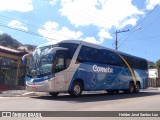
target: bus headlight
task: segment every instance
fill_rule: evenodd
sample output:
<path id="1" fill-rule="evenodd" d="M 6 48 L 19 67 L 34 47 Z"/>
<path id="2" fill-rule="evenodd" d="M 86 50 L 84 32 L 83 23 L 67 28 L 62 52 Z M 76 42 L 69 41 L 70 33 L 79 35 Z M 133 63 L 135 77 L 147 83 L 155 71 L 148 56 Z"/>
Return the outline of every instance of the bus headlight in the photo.
<path id="1" fill-rule="evenodd" d="M 50 81 L 46 80 L 42 83 L 48 83 Z"/>

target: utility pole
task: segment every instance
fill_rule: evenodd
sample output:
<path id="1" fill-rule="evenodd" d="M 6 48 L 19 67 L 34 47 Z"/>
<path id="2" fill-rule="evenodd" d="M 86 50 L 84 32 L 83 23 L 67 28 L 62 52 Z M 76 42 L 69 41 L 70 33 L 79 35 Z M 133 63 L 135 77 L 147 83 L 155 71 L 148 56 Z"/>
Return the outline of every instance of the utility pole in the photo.
<path id="1" fill-rule="evenodd" d="M 118 50 L 118 41 L 117 36 L 118 38 L 118 33 L 127 32 L 130 30 L 128 29 L 129 30 L 124 30 L 120 31 L 120 30 L 115 32 L 116 36 L 115 45 L 115 50 Z"/>

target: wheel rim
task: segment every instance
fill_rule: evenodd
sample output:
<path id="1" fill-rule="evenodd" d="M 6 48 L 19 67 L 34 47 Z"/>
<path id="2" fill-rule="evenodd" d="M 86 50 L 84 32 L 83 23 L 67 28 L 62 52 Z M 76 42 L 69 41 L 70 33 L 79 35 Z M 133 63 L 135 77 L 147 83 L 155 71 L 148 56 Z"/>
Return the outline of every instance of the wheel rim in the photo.
<path id="1" fill-rule="evenodd" d="M 133 87 L 131 87 L 131 92 L 133 92 Z"/>
<path id="2" fill-rule="evenodd" d="M 74 91 L 75 95 L 79 95 L 81 90 L 80 86 L 77 84 L 74 86 Z"/>
<path id="3" fill-rule="evenodd" d="M 136 88 L 136 92 L 139 92 L 140 88 L 139 84 L 137 84 Z"/>
<path id="4" fill-rule="evenodd" d="M 134 89 L 133 84 L 130 84 L 130 93 L 133 93 L 134 91 Z"/>

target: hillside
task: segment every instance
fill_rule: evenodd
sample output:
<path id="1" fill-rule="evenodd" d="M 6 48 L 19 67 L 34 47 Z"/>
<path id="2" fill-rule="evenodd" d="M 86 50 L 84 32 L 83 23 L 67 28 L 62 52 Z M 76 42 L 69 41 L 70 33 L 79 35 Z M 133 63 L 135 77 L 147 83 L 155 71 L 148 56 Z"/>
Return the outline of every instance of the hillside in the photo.
<path id="1" fill-rule="evenodd" d="M 0 45 L 14 49 L 17 49 L 21 46 L 27 47 L 27 50 L 31 50 L 35 49 L 36 46 L 35 45 L 31 45 L 27 44 L 24 45 L 16 40 L 17 39 L 12 38 L 10 35 L 6 34 L 2 34 L 1 36 L 0 34 Z"/>

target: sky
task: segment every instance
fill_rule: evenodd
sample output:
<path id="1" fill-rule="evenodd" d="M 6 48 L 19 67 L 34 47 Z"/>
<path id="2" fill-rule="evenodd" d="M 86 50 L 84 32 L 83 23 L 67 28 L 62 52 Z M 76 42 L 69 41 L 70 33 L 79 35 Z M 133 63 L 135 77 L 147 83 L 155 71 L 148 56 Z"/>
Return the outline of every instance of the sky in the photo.
<path id="1" fill-rule="evenodd" d="M 10 35 L 17 40 L 23 44 L 40 45 L 52 41 L 56 43 L 62 40 L 72 39 L 77 40 L 81 40 L 89 42 L 110 48 L 115 50 L 115 43 L 116 35 L 115 33 L 117 30 L 118 50 L 129 54 L 147 59 L 147 60 L 155 62 L 160 59 L 160 0 L 0 0 L 0 34 L 6 33 Z"/>

